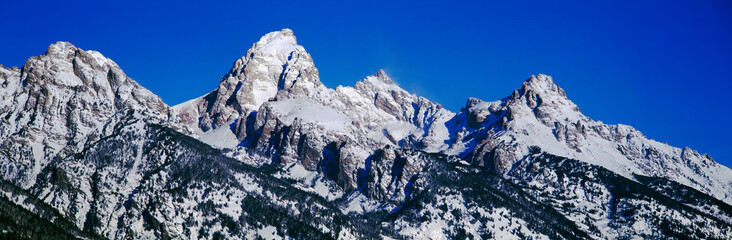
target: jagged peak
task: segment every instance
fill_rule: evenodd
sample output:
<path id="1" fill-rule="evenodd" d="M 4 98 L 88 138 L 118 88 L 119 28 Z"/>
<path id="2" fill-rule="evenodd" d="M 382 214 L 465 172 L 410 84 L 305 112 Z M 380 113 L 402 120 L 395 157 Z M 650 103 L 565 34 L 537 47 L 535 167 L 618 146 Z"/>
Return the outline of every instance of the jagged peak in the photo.
<path id="1" fill-rule="evenodd" d="M 53 58 L 70 59 L 76 56 L 80 53 L 87 59 L 94 59 L 98 65 L 103 65 L 109 64 L 118 68 L 115 62 L 101 54 L 100 52 L 92 50 L 84 50 L 76 46 L 69 42 L 63 41 L 57 41 L 56 43 L 50 44 L 46 53 L 41 56 L 47 56 Z"/>
<path id="2" fill-rule="evenodd" d="M 0 69 L 4 69 L 13 71 L 17 71 L 20 69 L 17 66 L 7 67 L 1 64 L 0 65 Z"/>
<path id="3" fill-rule="evenodd" d="M 235 61 L 228 75 L 223 77 L 220 81 L 224 82 L 230 76 L 239 74 L 247 64 L 257 56 L 268 58 L 264 61 L 281 65 L 289 61 L 293 54 L 293 52 L 300 52 L 296 55 L 302 55 L 306 57 L 312 66 L 312 61 L 303 46 L 297 44 L 296 38 L 292 30 L 286 28 L 281 30 L 268 33 L 261 37 L 259 41 L 253 44 L 247 51 L 245 55 Z"/>
<path id="4" fill-rule="evenodd" d="M 471 97 L 469 97 L 466 102 L 465 106 L 463 110 L 467 110 L 472 108 L 477 105 L 484 102 L 483 100 L 477 98 Z"/>
<path id="5" fill-rule="evenodd" d="M 524 81 L 521 88 L 518 92 L 522 95 L 524 95 L 528 92 L 532 92 L 536 94 L 543 95 L 556 95 L 566 98 L 566 92 L 556 84 L 551 76 L 543 74 L 539 74 L 537 75 L 533 75 L 528 79 Z"/>
<path id="6" fill-rule="evenodd" d="M 574 122 L 586 118 L 581 112 L 578 106 L 568 99 L 564 90 L 556 84 L 551 76 L 543 74 L 531 75 L 531 77 L 523 82 L 521 88 L 513 91 L 511 95 L 506 98 L 492 102 L 478 102 L 469 100 L 466 104 L 466 110 L 472 111 L 482 109 L 487 109 L 492 112 L 506 106 L 513 114 L 533 115 L 545 125 L 551 125 L 554 121 L 567 122 L 565 121 Z"/>
<path id="7" fill-rule="evenodd" d="M 263 36 L 247 50 L 246 54 L 236 60 L 228 73 L 222 77 L 217 88 L 204 96 L 176 108 L 189 110 L 182 110 L 181 114 L 191 114 L 191 111 L 196 111 L 195 115 L 199 115 L 199 120 L 192 119 L 190 123 L 198 122 L 198 126 L 204 132 L 224 126 L 239 117 L 257 109 L 264 103 L 277 98 L 284 98 L 314 94 L 318 92 L 324 87 L 310 55 L 306 52 L 304 47 L 298 44 L 293 31 L 289 29 L 284 29 L 268 33 Z M 195 109 L 186 106 L 196 106 Z"/>
<path id="8" fill-rule="evenodd" d="M 460 110 L 463 112 L 484 111 L 486 110 L 491 111 L 495 111 L 504 103 L 503 100 L 494 101 L 488 102 L 481 99 L 476 98 L 472 97 L 469 97 L 466 102 L 465 106 Z"/>
<path id="9" fill-rule="evenodd" d="M 376 74 L 369 76 L 365 79 L 364 78 L 364 82 L 368 83 L 374 87 L 379 89 L 388 90 L 399 90 L 403 91 L 393 79 L 388 76 L 386 72 L 382 69 L 380 69 Z"/>
<path id="10" fill-rule="evenodd" d="M 574 116 L 581 112 L 579 108 L 570 100 L 568 99 L 564 90 L 556 84 L 551 76 L 543 74 L 539 74 L 537 75 L 532 75 L 530 78 L 523 82 L 522 86 L 518 91 L 514 91 L 512 95 L 509 97 L 509 101 L 514 102 L 519 102 L 527 104 L 532 109 L 542 105 L 547 105 L 562 109 L 563 114 Z"/>
<path id="11" fill-rule="evenodd" d="M 296 39 L 294 33 L 291 29 L 285 28 L 283 29 L 278 31 L 274 31 L 266 34 L 260 38 L 260 40 L 256 43 L 254 44 L 265 44 L 272 41 L 277 39 L 281 39 L 290 38 L 294 40 Z"/>
<path id="12" fill-rule="evenodd" d="M 73 54 L 80 49 L 78 49 L 78 48 L 69 42 L 63 41 L 57 41 L 56 43 L 50 44 L 47 51 L 44 55 L 51 56 L 59 56 L 66 57 Z"/>
<path id="13" fill-rule="evenodd" d="M 250 54 L 254 52 L 263 53 L 275 54 L 280 55 L 288 55 L 292 52 L 296 50 L 298 46 L 296 38 L 292 30 L 286 28 L 279 31 L 271 32 L 261 37 L 259 41 L 253 44 Z"/>
<path id="14" fill-rule="evenodd" d="M 390 82 L 391 80 L 387 74 L 383 69 L 379 69 L 379 71 L 375 74 L 373 75 L 376 76 L 378 78 L 388 79 Z"/>
<path id="15" fill-rule="evenodd" d="M 131 79 L 111 60 L 105 57 L 100 52 L 89 50 L 85 51 L 66 41 L 59 41 L 49 45 L 46 53 L 31 57 L 27 60 L 19 73 L 22 84 L 18 89 L 25 89 L 17 93 L 37 95 L 36 98 L 42 98 L 53 99 L 54 103 L 61 103 L 72 100 L 78 103 L 74 108 L 89 110 L 93 107 L 89 104 L 102 104 L 93 106 L 95 112 L 91 115 L 102 115 L 107 114 L 106 110 L 112 111 L 121 109 L 125 107 L 132 107 L 141 109 L 145 108 L 161 113 L 165 113 L 168 107 L 160 98 Z M 44 114 L 66 114 L 64 113 L 52 113 L 48 110 L 59 106 L 48 102 L 45 107 Z M 40 86 L 44 90 L 36 93 Z M 71 93 L 67 89 L 72 89 Z"/>
<path id="16" fill-rule="evenodd" d="M 50 52 L 54 52 L 66 50 L 71 49 L 76 49 L 76 45 L 75 47 L 72 43 L 65 41 L 58 41 L 55 43 L 53 43 L 49 45 L 48 51 Z"/>
<path id="17" fill-rule="evenodd" d="M 375 75 L 376 79 L 384 83 L 392 85 L 397 85 L 387 74 L 383 69 L 380 69 L 377 73 L 373 75 L 374 77 Z"/>

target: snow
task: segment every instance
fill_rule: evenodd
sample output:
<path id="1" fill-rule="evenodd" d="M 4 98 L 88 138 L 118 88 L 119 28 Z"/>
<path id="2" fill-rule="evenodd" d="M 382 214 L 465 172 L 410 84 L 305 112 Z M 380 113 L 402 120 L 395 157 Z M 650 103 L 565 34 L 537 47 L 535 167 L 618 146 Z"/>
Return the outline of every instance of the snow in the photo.
<path id="1" fill-rule="evenodd" d="M 287 55 L 294 51 L 297 46 L 297 42 L 295 37 L 290 29 L 282 29 L 284 30 L 269 33 L 264 36 L 254 45 L 253 49 L 258 52 L 263 53 L 274 55 Z"/>
<path id="2" fill-rule="evenodd" d="M 394 91 L 407 92 L 401 88 L 389 78 L 384 75 L 382 76 L 384 77 L 374 76 L 368 76 L 364 81 L 371 84 L 378 89 L 383 90 L 390 91 Z"/>
<path id="3" fill-rule="evenodd" d="M 489 101 L 484 101 L 480 100 L 480 102 L 470 107 L 470 110 L 485 109 L 489 109 L 500 106 L 500 105 L 504 103 L 504 101 L 499 100 L 495 101 L 487 102 Z"/>
<path id="4" fill-rule="evenodd" d="M 476 113 L 504 111 L 510 106 L 513 117 L 508 123 L 508 129 L 485 137 L 494 139 L 505 144 L 515 144 L 511 151 L 514 155 L 514 159 L 521 159 L 528 153 L 528 146 L 539 146 L 543 151 L 556 155 L 576 159 L 604 167 L 629 179 L 634 179 L 633 174 L 663 177 L 700 190 L 728 203 L 732 203 L 728 193 L 732 192 L 732 170 L 705 158 L 692 150 L 687 151 L 648 139 L 638 131 L 627 125 L 606 125 L 599 121 L 594 121 L 585 116 L 579 111 L 578 107 L 562 94 L 562 90 L 555 84 L 550 76 L 539 74 L 524 82 L 522 99 L 516 102 L 507 101 L 479 102 L 472 106 L 469 110 Z M 451 129 L 451 134 L 460 131 L 456 136 L 456 140 L 445 153 L 449 154 L 460 155 L 472 150 L 477 144 L 475 136 L 488 129 Z M 539 115 L 527 105 L 533 93 L 541 98 L 541 103 L 535 108 L 543 113 Z M 567 131 L 568 135 L 561 134 L 555 135 L 558 130 Z M 647 153 L 658 153 L 656 157 Z M 472 134 L 470 138 L 461 139 Z"/>
<path id="5" fill-rule="evenodd" d="M 254 105 L 259 106 L 263 103 L 268 101 L 271 98 L 275 96 L 278 90 L 277 86 L 275 83 L 264 80 L 254 80 L 253 83 L 253 89 L 251 93 L 252 97 L 254 100 Z"/>
<path id="6" fill-rule="evenodd" d="M 277 234 L 277 228 L 273 226 L 267 226 L 263 228 L 258 230 L 257 229 L 257 234 L 264 239 L 271 240 L 277 239 L 281 239 L 283 238 L 278 235 Z"/>
<path id="7" fill-rule="evenodd" d="M 64 85 L 72 87 L 75 86 L 80 86 L 84 85 L 84 84 L 81 79 L 72 72 L 62 71 L 59 72 L 58 71 L 54 79 L 56 82 Z"/>
<path id="8" fill-rule="evenodd" d="M 460 141 L 450 146 L 450 148 L 443 152 L 444 154 L 448 155 L 463 156 L 463 155 L 468 153 L 474 149 L 477 145 L 477 143 L 472 139 L 468 141 Z"/>
<path id="9" fill-rule="evenodd" d="M 396 121 L 394 122 L 388 123 L 384 126 L 382 131 L 385 137 L 387 137 L 394 144 L 398 144 L 398 141 L 403 139 L 412 134 L 417 135 L 422 135 L 424 131 L 421 129 L 409 123 L 405 122 Z"/>
<path id="10" fill-rule="evenodd" d="M 289 177 L 293 179 L 300 180 L 312 181 L 312 180 L 317 174 L 317 172 L 311 171 L 309 171 L 302 166 L 303 165 L 296 164 L 293 164 L 289 165 L 291 166 L 284 168 L 288 170 L 287 173 L 289 173 Z"/>
<path id="11" fill-rule="evenodd" d="M 195 110 L 195 107 L 200 100 L 207 95 L 206 93 L 206 95 L 183 102 L 171 107 L 174 111 L 178 112 L 178 113 L 190 110 Z"/>
<path id="12" fill-rule="evenodd" d="M 236 174 L 235 175 L 236 180 L 241 183 L 243 187 L 243 190 L 250 193 L 255 193 L 259 195 L 262 195 L 262 187 L 251 177 L 245 174 L 238 173 Z"/>
<path id="13" fill-rule="evenodd" d="M 284 170 L 273 175 L 276 177 L 296 180 L 294 186 L 301 190 L 316 194 L 330 201 L 340 198 L 345 193 L 337 187 L 335 187 L 333 182 L 325 178 L 318 171 L 310 171 L 306 169 L 301 165 L 297 163 L 292 163 L 282 169 Z"/>
<path id="14" fill-rule="evenodd" d="M 552 154 L 573 158 L 604 167 L 631 179 L 633 174 L 659 175 L 702 190 L 730 204 L 732 171 L 690 149 L 680 149 L 648 139 L 628 125 L 606 125 L 598 121 L 593 121 L 581 114 L 572 102 L 558 94 L 559 89 L 550 76 L 540 74 L 524 84 L 527 88 L 542 96 L 543 101 L 555 105 L 544 109 L 555 122 L 570 126 L 580 120 L 584 127 L 601 129 L 596 132 L 590 132 L 579 141 L 579 152 L 554 136 L 555 126 L 534 117 L 529 108 L 516 108 L 517 117 L 510 122 L 509 129 L 491 135 L 504 143 L 517 145 L 516 156 L 520 158 L 528 153 L 527 147 L 535 145 Z M 323 137 L 333 137 L 322 130 L 340 133 L 335 136 L 356 143 L 341 150 L 358 160 L 365 159 L 379 143 L 390 142 L 397 145 L 402 140 L 414 138 L 426 141 L 424 151 L 443 151 L 451 135 L 462 130 L 445 124 L 457 116 L 446 110 L 435 110 L 433 115 L 415 107 L 422 99 L 406 92 L 381 71 L 377 75 L 368 77 L 361 82 L 367 87 L 339 87 L 335 90 L 318 88 L 317 82 L 299 82 L 305 89 L 315 91 L 312 95 L 284 98 L 269 103 L 283 123 L 290 126 L 297 120 L 316 128 L 306 128 Z M 29 118 L 12 118 L 2 134 L 24 128 L 30 138 L 20 140 L 29 149 L 33 159 L 24 162 L 30 170 L 27 187 L 35 184 L 35 178 L 48 162 L 45 156 L 54 156 L 71 141 L 58 141 L 76 130 L 82 136 L 104 134 L 102 126 L 116 109 L 103 109 L 99 113 L 84 109 L 75 109 L 73 115 L 60 108 L 52 109 L 54 117 L 37 119 L 41 124 L 29 125 Z M 255 77 L 230 81 L 251 81 L 252 91 L 244 93 L 254 101 L 242 104 L 251 112 L 278 94 L 277 77 L 293 68 L 312 65 L 289 65 L 292 54 L 306 54 L 288 28 L 265 35 L 251 50 L 259 62 L 246 70 L 258 71 Z M 293 185 L 299 189 L 317 194 L 330 201 L 346 198 L 340 209 L 345 213 L 361 214 L 375 209 L 394 207 L 370 199 L 357 191 L 347 195 L 316 171 L 309 171 L 299 164 L 292 163 L 275 176 L 297 180 Z M 217 210 L 235 219 L 242 214 L 241 202 L 246 194 L 264 195 L 298 213 L 293 204 L 286 203 L 273 192 L 262 188 L 255 178 L 246 174 L 235 174 L 243 189 L 216 189 L 204 197 L 203 191 L 190 191 L 196 201 L 185 199 L 179 206 L 189 210 L 206 198 L 220 205 Z M 38 188 L 45 201 L 54 206 L 62 213 L 72 217 L 77 225 L 83 224 L 90 209 L 91 184 L 82 172 L 85 165 L 58 165 L 81 177 L 73 177 L 68 181 L 77 192 L 76 199 L 71 194 L 48 188 Z M 466 205 L 462 196 L 440 196 L 437 202 L 463 213 L 477 212 L 492 219 L 489 228 L 498 239 L 516 239 L 513 230 L 542 238 L 547 236 L 533 235 L 521 220 L 513 218 L 506 208 L 489 209 Z M 80 78 L 69 70 L 70 63 L 63 59 L 47 59 L 41 62 L 54 77 L 46 83 L 52 93 L 47 104 L 83 99 L 83 103 L 110 103 L 109 99 L 90 101 L 102 95 L 77 95 L 66 87 L 84 85 Z M 451 225 L 451 217 L 443 212 L 443 216 L 433 214 L 429 220 L 414 226 L 407 222 L 394 223 L 401 233 L 413 238 L 446 238 L 445 232 L 460 224 L 473 230 L 481 228 L 469 217 Z M 10 113 L 16 116 L 22 109 L 15 107 L 27 101 L 29 96 L 20 93 L 19 71 L 0 68 L 1 72 L 12 75 L 6 80 L 9 87 L 0 90 L 0 107 L 11 107 Z M 205 143 L 220 148 L 235 148 L 239 141 L 229 127 L 220 127 L 204 133 L 192 122 L 193 132 Z M 136 148 L 132 167 L 119 186 L 100 195 L 131 194 L 141 179 L 138 171 L 143 161 L 141 141 L 132 141 Z M 125 100 L 133 101 L 132 94 L 139 98 L 157 97 L 132 82 L 114 90 Z M 573 188 L 565 192 L 585 201 L 573 202 L 581 209 L 589 209 L 605 199 L 592 199 L 589 189 Z M 657 159 L 638 158 L 619 152 L 620 146 L 639 151 L 653 149 L 665 154 Z M 198 106 L 204 98 L 200 97 L 174 106 L 172 111 L 193 113 L 193 119 L 199 118 Z M 459 155 L 475 147 L 478 143 L 473 138 L 458 141 L 443 153 Z M 377 93 L 402 109 L 395 114 L 376 107 L 373 98 Z M 603 235 L 614 237 L 619 234 L 609 227 L 610 219 L 592 217 Z M 267 239 L 280 239 L 274 226 L 267 226 L 255 231 Z M 498 109 L 505 101 L 476 103 L 471 109 Z M 130 229 L 143 237 L 152 236 L 139 221 L 130 223 Z M 65 118 L 92 123 L 72 129 L 56 120 Z M 99 64 L 115 64 L 97 51 L 85 51 Z M 651 232 L 648 222 L 636 221 L 630 227 L 636 232 Z M 74 46 L 61 42 L 50 47 L 49 51 L 66 52 Z M 101 76 L 107 72 L 82 68 L 82 74 L 90 76 Z M 137 134 L 146 133 L 142 121 L 129 127 Z M 123 211 L 117 209 L 110 221 L 113 231 Z M 153 217 L 160 218 L 171 210 L 162 205 Z M 152 178 L 151 183 L 167 179 L 164 172 Z M 341 231 L 339 238 L 355 238 L 349 231 Z M 110 203 L 108 208 L 101 207 L 94 210 L 104 213 L 115 206 Z M 584 220 L 577 215 L 568 215 L 575 222 Z M 429 204 L 426 209 L 434 213 L 441 212 Z M 693 224 L 689 219 L 679 217 L 684 224 Z M 14 201 L 23 201 L 26 196 L 16 196 Z M 178 224 L 184 221 L 177 216 L 173 222 Z M 438 105 L 425 104 L 430 111 Z M 101 179 L 106 181 L 114 177 L 105 175 Z M 83 144 L 79 138 L 72 139 L 78 144 Z M 318 228 L 331 231 L 321 224 Z M 533 181 L 529 185 L 534 186 L 540 183 Z M 223 229 L 219 224 L 212 229 Z M 606 135 L 617 139 L 607 140 Z M 91 78 L 96 82 L 103 78 Z"/>
<path id="15" fill-rule="evenodd" d="M 41 164 L 45 161 L 42 160 L 45 159 L 44 151 L 43 150 L 44 146 L 40 143 L 36 142 L 31 142 L 30 145 L 31 148 L 33 153 L 33 158 L 35 159 L 33 162 L 33 166 L 31 175 L 36 176 L 41 172 L 42 168 Z M 34 177 L 29 184 L 28 182 L 28 186 L 22 186 L 24 187 L 28 187 L 34 185 L 36 180 Z"/>
<path id="16" fill-rule="evenodd" d="M 526 227 L 526 222 L 521 219 L 513 217 L 510 210 L 503 208 L 487 208 L 473 204 L 466 203 L 460 194 L 455 195 L 437 195 L 436 204 L 445 204 L 449 212 L 446 212 L 432 204 L 425 205 L 425 208 L 420 210 L 420 213 L 430 216 L 429 220 L 422 222 L 416 223 L 416 227 L 409 222 L 402 219 L 397 219 L 394 223 L 394 227 L 403 237 L 414 239 L 447 239 L 447 234 L 453 230 L 455 226 L 465 226 L 466 233 L 472 234 L 474 236 L 480 236 L 480 232 L 488 232 L 492 233 L 495 239 L 508 239 L 515 240 L 519 239 L 515 232 L 520 232 L 526 236 L 530 236 L 536 239 L 550 239 L 546 235 L 534 233 Z M 456 219 L 450 212 L 457 212 L 461 215 L 460 219 Z M 481 218 L 474 218 L 476 212 Z M 482 222 L 485 218 L 488 222 Z"/>
<path id="17" fill-rule="evenodd" d="M 370 212 L 378 208 L 380 204 L 373 200 L 368 198 L 356 190 L 355 192 L 350 193 L 347 199 L 345 207 L 341 207 L 341 211 L 347 214 L 352 213 L 361 214 L 365 213 Z"/>
<path id="18" fill-rule="evenodd" d="M 287 99 L 287 100 L 272 102 L 270 103 L 277 112 L 280 117 L 280 120 L 287 125 L 291 125 L 295 119 L 301 120 L 303 124 L 312 124 L 324 127 L 325 130 L 332 131 L 345 132 L 346 126 L 351 124 L 352 119 L 346 115 L 331 107 L 326 106 L 309 99 Z"/>
<path id="19" fill-rule="evenodd" d="M 580 153 L 570 148 L 564 143 L 558 141 L 554 135 L 553 129 L 544 125 L 535 119 L 527 118 L 522 118 L 513 120 L 511 127 L 514 129 L 523 129 L 527 130 L 529 134 L 516 134 L 511 136 L 517 139 L 513 140 L 527 147 L 518 149 L 523 151 L 516 152 L 516 155 L 519 159 L 528 153 L 528 146 L 540 146 L 543 151 L 560 156 L 583 160 L 596 165 L 602 166 L 627 178 L 633 179 L 632 173 L 639 172 L 637 169 L 629 169 L 627 168 L 635 165 L 624 156 L 615 151 L 607 153 L 606 149 L 615 149 L 612 142 L 596 140 L 593 144 L 588 146 Z M 508 141 L 509 135 L 503 135 Z"/>
<path id="20" fill-rule="evenodd" d="M 239 144 L 239 140 L 229 127 L 220 127 L 201 134 L 200 135 L 200 140 L 205 143 L 218 148 L 235 148 Z"/>
<path id="21" fill-rule="evenodd" d="M 92 50 L 85 51 L 88 53 L 97 61 L 97 63 L 101 65 L 106 64 L 109 62 L 111 62 L 111 60 L 102 55 L 100 52 Z"/>
<path id="22" fill-rule="evenodd" d="M 347 228 L 341 228 L 340 232 L 338 234 L 337 239 L 340 240 L 344 240 L 357 239 L 357 237 L 353 235 L 349 229 Z"/>
<path id="23" fill-rule="evenodd" d="M 242 212 L 241 203 L 245 196 L 242 192 L 238 191 L 230 191 L 232 192 L 225 191 L 221 191 L 216 193 L 212 196 L 214 204 L 219 204 L 224 207 L 219 208 L 219 211 L 224 214 L 228 215 L 234 219 L 238 219 Z"/>

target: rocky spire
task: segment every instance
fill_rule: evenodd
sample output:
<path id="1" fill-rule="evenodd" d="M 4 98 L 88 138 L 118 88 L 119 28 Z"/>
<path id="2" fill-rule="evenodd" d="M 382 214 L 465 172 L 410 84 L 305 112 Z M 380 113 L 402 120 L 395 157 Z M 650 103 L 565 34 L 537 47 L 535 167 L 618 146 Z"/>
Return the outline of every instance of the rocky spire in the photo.
<path id="1" fill-rule="evenodd" d="M 258 108 L 263 103 L 274 97 L 281 91 L 297 94 L 311 94 L 324 86 L 319 79 L 318 71 L 315 67 L 311 57 L 302 46 L 298 45 L 292 30 L 288 29 L 269 33 L 264 36 L 249 49 L 244 56 L 235 61 L 231 70 L 221 80 L 218 88 L 195 102 L 186 103 L 195 106 L 177 106 L 189 123 L 197 122 L 201 130 L 206 131 L 225 125 Z"/>
<path id="2" fill-rule="evenodd" d="M 249 49 L 248 53 L 256 53 L 286 56 L 295 51 L 298 46 L 296 38 L 292 30 L 288 29 L 282 29 L 281 31 L 277 31 L 269 33 L 261 37 L 259 41 L 253 44 L 253 46 Z"/>
<path id="3" fill-rule="evenodd" d="M 374 76 L 382 82 L 389 84 L 397 85 L 395 83 L 387 74 L 383 69 L 380 69 Z"/>
<path id="4" fill-rule="evenodd" d="M 521 88 L 510 96 L 507 105 L 511 110 L 511 114 L 526 115 L 531 115 L 535 117 L 547 126 L 553 125 L 555 121 L 564 122 L 567 120 L 574 122 L 586 118 L 581 112 L 578 106 L 568 99 L 565 91 L 554 82 L 551 76 L 541 74 L 533 75 L 523 83 Z"/>
<path id="5" fill-rule="evenodd" d="M 532 75 L 528 80 L 524 81 L 520 90 L 521 93 L 525 93 L 531 91 L 537 94 L 547 94 L 558 95 L 562 97 L 566 98 L 566 92 L 555 83 L 554 82 L 552 77 L 544 74 L 539 74 L 537 75 Z"/>
<path id="6" fill-rule="evenodd" d="M 318 72 L 314 65 L 311 57 L 302 46 L 298 45 L 293 32 L 289 28 L 269 33 L 264 36 L 248 50 L 246 54 L 235 62 L 233 67 L 228 74 L 221 79 L 220 89 L 235 89 L 238 84 L 247 91 L 238 91 L 234 93 L 240 105 L 250 105 L 255 108 L 275 95 L 278 91 L 292 88 L 311 89 L 322 85 L 319 79 Z"/>
<path id="7" fill-rule="evenodd" d="M 400 87 L 398 85 L 393 79 L 392 80 L 382 68 L 378 72 L 373 75 L 366 77 L 363 81 L 357 82 L 355 88 L 364 88 L 369 90 L 367 91 L 372 91 L 376 92 L 381 91 L 393 91 L 409 95 L 409 93 Z"/>
<path id="8" fill-rule="evenodd" d="M 35 180 L 35 176 L 48 161 L 55 156 L 63 157 L 82 148 L 88 136 L 99 136 L 92 133 L 102 127 L 114 114 L 127 109 L 136 109 L 154 116 L 159 116 L 167 122 L 169 114 L 169 108 L 160 98 L 125 75 L 119 66 L 96 51 L 85 51 L 67 42 L 58 42 L 50 45 L 46 53 L 29 59 L 18 73 L 3 74 L 3 89 L 0 93 L 0 142 L 8 143 L 0 146 L 0 151 L 20 153 L 24 152 L 33 154 L 21 154 L 9 157 L 20 159 L 17 166 L 10 164 L 0 167 L 0 172 L 20 177 L 11 180 L 22 186 L 30 186 Z"/>

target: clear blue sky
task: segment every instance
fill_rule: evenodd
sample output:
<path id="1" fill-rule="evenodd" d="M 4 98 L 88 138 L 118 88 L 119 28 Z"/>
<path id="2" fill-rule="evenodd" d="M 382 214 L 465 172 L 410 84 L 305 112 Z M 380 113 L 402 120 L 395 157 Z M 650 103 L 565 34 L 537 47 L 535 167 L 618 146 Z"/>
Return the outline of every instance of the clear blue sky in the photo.
<path id="1" fill-rule="evenodd" d="M 293 29 L 299 41 L 311 54 L 326 86 L 350 85 L 383 67 L 404 88 L 458 111 L 468 97 L 495 100 L 506 96 L 531 74 L 545 73 L 553 76 L 585 114 L 596 120 L 632 125 L 651 138 L 680 147 L 688 146 L 710 155 L 725 165 L 732 166 L 732 1 L 571 1 L 502 1 L 498 3 L 447 1 L 440 3 L 417 1 L 399 3 L 368 1 L 353 4 L 342 1 L 315 4 L 308 1 L 202 2 L 114 1 L 116 3 L 63 1 L 56 2 L 0 0 L 0 63 L 6 66 L 22 66 L 28 57 L 42 54 L 50 43 L 61 40 L 71 42 L 80 48 L 97 50 L 118 63 L 128 75 L 172 105 L 202 95 L 215 88 L 220 78 L 247 49 L 265 33 L 285 28 Z"/>

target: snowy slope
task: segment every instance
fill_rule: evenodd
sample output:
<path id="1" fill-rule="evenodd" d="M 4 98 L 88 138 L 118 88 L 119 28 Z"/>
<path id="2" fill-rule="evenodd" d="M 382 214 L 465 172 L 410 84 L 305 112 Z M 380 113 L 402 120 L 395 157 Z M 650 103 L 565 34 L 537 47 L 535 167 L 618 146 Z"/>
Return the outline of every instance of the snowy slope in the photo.
<path id="1" fill-rule="evenodd" d="M 576 105 L 568 99 L 564 90 L 555 84 L 550 76 L 540 74 L 525 81 L 521 88 L 505 99 L 492 102 L 470 99 L 462 111 L 455 114 L 428 100 L 409 93 L 401 88 L 382 71 L 355 83 L 353 87 L 326 88 L 318 79 L 312 60 L 302 46 L 297 45 L 292 31 L 286 29 L 268 34 L 255 44 L 222 80 L 218 88 L 208 95 L 176 106 L 182 119 L 189 119 L 191 125 L 198 125 L 203 129 L 227 125 L 247 152 L 282 163 L 300 161 L 305 168 L 315 171 L 328 144 L 336 143 L 341 166 L 338 179 L 347 190 L 355 186 L 355 169 L 372 151 L 387 145 L 462 156 L 471 162 L 499 172 L 506 172 L 517 161 L 527 155 L 529 146 L 537 146 L 550 153 L 599 165 L 630 178 L 635 174 L 668 178 L 694 188 L 728 202 L 732 202 L 732 170 L 691 149 L 680 149 L 648 139 L 632 127 L 625 125 L 607 125 L 584 116 Z M 268 101 L 252 101 L 265 92 L 253 87 L 247 91 L 237 90 L 247 86 L 266 83 L 277 87 L 277 91 L 268 91 Z M 266 74 L 241 70 L 250 69 L 271 69 Z M 228 145 L 234 145 L 230 134 L 226 133 Z M 297 62 L 292 56 L 305 57 Z M 214 122 L 209 116 L 219 116 Z M 317 122 L 312 116 L 322 116 Z M 292 79 L 295 69 L 298 77 Z M 205 109 L 200 106 L 215 106 Z"/>
<path id="2" fill-rule="evenodd" d="M 499 172 L 506 172 L 518 161 L 528 154 L 530 146 L 538 146 L 542 150 L 555 155 L 568 157 L 603 167 L 633 180 L 633 174 L 664 178 L 675 181 L 711 195 L 728 203 L 732 203 L 732 170 L 718 163 L 708 156 L 687 148 L 678 148 L 649 139 L 632 127 L 625 125 L 610 125 L 595 121 L 583 115 L 577 106 L 568 99 L 564 90 L 554 83 L 550 76 L 541 74 L 524 81 L 522 88 L 514 92 L 511 96 L 496 102 L 485 102 L 472 98 L 459 114 L 455 124 L 456 131 L 453 145 L 449 153 L 462 154 L 472 162 L 486 166 Z"/>
<path id="3" fill-rule="evenodd" d="M 260 105 L 276 95 L 281 90 L 304 92 L 310 92 L 322 86 L 319 80 L 317 70 L 314 66 L 312 59 L 302 46 L 298 45 L 295 37 L 290 29 L 270 33 L 264 36 L 249 49 L 244 56 L 234 62 L 233 66 L 227 74 L 222 77 L 217 88 L 204 96 L 180 104 L 174 107 L 185 124 L 193 129 L 199 129 L 204 132 L 227 125 L 242 118 L 246 119 L 249 113 L 258 109 Z"/>
<path id="4" fill-rule="evenodd" d="M 732 232 L 732 171 L 703 154 L 650 140 L 628 125 L 607 125 L 586 117 L 549 75 L 532 76 L 508 97 L 491 103 L 473 98 L 456 114 L 422 97 L 406 92 L 382 70 L 353 84 L 332 89 L 322 85 L 312 59 L 288 28 L 265 35 L 240 58 L 212 92 L 171 108 L 124 74 L 114 62 L 95 51 L 84 51 L 64 41 L 51 45 L 47 53 L 31 59 L 21 68 L 0 68 L 0 172 L 6 185 L 21 189 L 3 188 L 0 205 L 31 212 L 52 223 L 55 215 L 85 232 L 72 234 L 118 239 L 135 238 L 333 238 L 454 238 L 471 237 L 519 239 L 655 238 L 659 237 L 724 238 Z M 37 211 L 50 208 L 58 213 L 49 215 Z"/>
<path id="5" fill-rule="evenodd" d="M 173 107 L 176 114 L 185 124 L 194 136 L 211 145 L 246 152 L 256 158 L 273 158 L 271 162 L 288 163 L 298 161 L 308 170 L 315 171 L 327 145 L 336 143 L 339 162 L 344 166 L 340 168 L 340 185 L 347 189 L 355 187 L 355 168 L 373 151 L 386 145 L 423 149 L 432 152 L 444 150 L 448 148 L 449 132 L 445 123 L 453 117 L 453 113 L 426 99 L 409 93 L 400 87 L 382 71 L 355 83 L 353 87 L 326 88 L 319 80 L 318 73 L 309 55 L 298 42 L 290 29 L 265 34 L 242 58 L 236 61 L 229 73 L 222 78 L 217 88 L 208 94 Z"/>
<path id="6" fill-rule="evenodd" d="M 7 153 L 0 155 L 0 171 L 4 178 L 26 188 L 34 184 L 36 175 L 55 157 L 63 158 L 83 148 L 88 135 L 96 135 L 106 120 L 117 112 L 127 109 L 140 109 L 155 113 L 173 126 L 175 121 L 171 118 L 170 109 L 161 99 L 126 76 L 119 66 L 96 51 L 85 51 L 65 42 L 58 42 L 49 46 L 48 51 L 43 55 L 30 58 L 21 69 L 0 67 L 0 76 L 2 83 L 0 90 L 0 151 Z"/>

